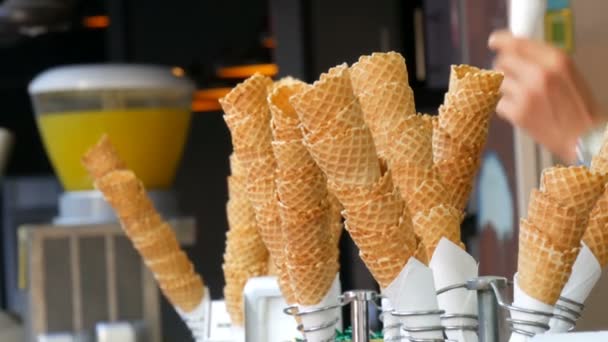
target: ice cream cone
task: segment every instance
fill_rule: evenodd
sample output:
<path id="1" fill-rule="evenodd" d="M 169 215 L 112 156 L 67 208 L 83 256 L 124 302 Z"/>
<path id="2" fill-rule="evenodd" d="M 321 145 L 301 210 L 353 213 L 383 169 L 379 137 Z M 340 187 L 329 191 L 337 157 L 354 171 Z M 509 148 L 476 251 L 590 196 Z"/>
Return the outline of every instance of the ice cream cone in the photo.
<path id="1" fill-rule="evenodd" d="M 378 198 L 384 194 L 391 192 L 393 188 L 393 183 L 390 171 L 386 171 L 374 184 L 368 186 L 346 185 L 328 180 L 328 189 L 337 197 L 344 207 L 351 208 L 356 208 L 362 206 L 367 203 L 373 198 Z"/>
<path id="2" fill-rule="evenodd" d="M 450 200 L 446 187 L 442 184 L 440 180 L 436 178 L 430 178 L 424 180 L 412 193 L 412 195 L 406 198 L 406 202 L 411 214 L 428 210 L 442 204 L 449 204 Z"/>
<path id="3" fill-rule="evenodd" d="M 448 91 L 453 93 L 463 89 L 472 90 L 474 91 L 491 93 L 499 91 L 504 76 L 499 72 L 488 70 L 484 70 L 468 65 L 453 65 L 451 68 L 449 87 Z"/>
<path id="4" fill-rule="evenodd" d="M 328 259 L 313 265 L 289 265 L 288 270 L 297 302 L 301 305 L 311 305 L 318 304 L 325 296 L 329 290 L 338 270 L 337 254 L 335 254 Z"/>
<path id="5" fill-rule="evenodd" d="M 408 85 L 408 76 L 404 58 L 399 53 L 393 52 L 386 53 L 374 53 L 369 56 L 361 56 L 358 61 L 350 67 L 352 81 L 355 94 L 359 95 L 374 88 L 380 87 L 387 83 L 398 83 Z"/>
<path id="6" fill-rule="evenodd" d="M 463 246 L 460 239 L 460 227 L 463 217 L 463 213 L 458 209 L 451 207 L 442 205 L 438 205 L 428 210 L 417 212 L 413 218 L 413 224 L 415 233 L 419 236 L 426 249 L 426 259 L 430 260 L 441 238 L 444 237 L 457 245 Z"/>
<path id="7" fill-rule="evenodd" d="M 542 230 L 542 233 L 550 240 L 553 245 L 561 250 L 566 250 L 572 248 L 579 247 L 582 236 L 586 227 L 577 225 L 576 214 L 575 208 L 561 205 L 546 193 L 533 189 L 530 196 L 527 221 Z"/>
<path id="8" fill-rule="evenodd" d="M 165 295 L 174 306 L 178 307 L 184 311 L 189 312 L 198 306 L 204 294 L 204 286 L 201 277 L 196 274 L 192 273 L 175 279 L 160 283 L 161 289 Z"/>
<path id="9" fill-rule="evenodd" d="M 272 84 L 272 79 L 257 73 L 238 85 L 228 94 L 219 101 L 227 115 L 232 115 L 231 113 L 236 110 L 241 113 L 247 113 L 266 106 L 267 93 Z"/>
<path id="10" fill-rule="evenodd" d="M 358 100 L 355 100 L 342 109 L 336 116 L 325 123 L 315 131 L 307 131 L 304 127 L 303 130 L 305 139 L 308 143 L 313 144 L 320 140 L 329 137 L 335 137 L 340 135 L 345 131 L 355 128 L 363 127 L 365 123 L 361 109 Z"/>
<path id="11" fill-rule="evenodd" d="M 126 165 L 118 156 L 117 152 L 111 143 L 107 135 L 103 134 L 98 143 L 91 148 L 82 158 L 82 163 L 87 169 L 87 170 L 93 179 L 97 179 L 102 177 L 111 171 L 117 170 L 126 169 Z"/>
<path id="12" fill-rule="evenodd" d="M 550 239 L 546 236 L 535 226 L 523 218 L 520 223 L 519 244 L 518 269 L 518 284 L 525 293 L 534 298 L 548 305 L 554 305 L 559 297 L 562 289 L 566 283 L 570 275 L 573 264 L 579 251 L 578 247 L 565 250 L 561 250 L 552 243 Z"/>
<path id="13" fill-rule="evenodd" d="M 442 129 L 452 137 L 457 137 L 460 142 L 474 150 L 478 150 L 484 145 L 487 138 L 489 125 L 489 118 L 486 116 L 481 116 L 473 112 L 460 112 L 454 107 L 449 107 L 443 106 L 440 109 L 440 115 L 439 124 Z"/>
<path id="14" fill-rule="evenodd" d="M 453 93 L 449 92 L 446 95 L 444 103 L 444 107 L 451 107 L 455 110 L 482 118 L 487 117 L 496 110 L 495 109 L 500 96 L 498 92 L 491 93 L 465 89 L 461 89 Z"/>
<path id="15" fill-rule="evenodd" d="M 604 191 L 595 204 L 589 216 L 589 221 L 583 236 L 583 241 L 588 246 L 603 268 L 608 264 L 608 191 L 606 187 Z"/>
<path id="16" fill-rule="evenodd" d="M 357 208 L 349 209 L 344 212 L 344 218 L 348 221 L 350 226 L 354 228 L 362 228 L 369 231 L 380 230 L 386 227 L 398 225 L 400 220 L 404 214 L 404 204 L 397 191 L 393 191 L 378 198 L 370 199 L 370 201 L 361 207 Z"/>

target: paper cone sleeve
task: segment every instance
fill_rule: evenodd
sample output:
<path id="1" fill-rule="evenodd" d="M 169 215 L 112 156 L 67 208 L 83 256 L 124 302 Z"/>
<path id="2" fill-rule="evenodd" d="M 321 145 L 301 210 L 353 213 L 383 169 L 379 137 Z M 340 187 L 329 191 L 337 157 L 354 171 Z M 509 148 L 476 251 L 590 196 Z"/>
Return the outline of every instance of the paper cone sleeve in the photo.
<path id="1" fill-rule="evenodd" d="M 590 214 L 589 222 L 583 236 L 583 240 L 604 268 L 608 263 L 608 188 L 606 188 L 596 203 Z"/>
<path id="2" fill-rule="evenodd" d="M 355 100 L 347 65 L 343 64 L 332 68 L 326 73 L 321 75 L 320 79 L 307 89 L 291 97 L 290 102 L 295 109 L 302 124 L 309 131 L 315 131 L 325 123 L 329 121 L 346 106 Z"/>
<path id="3" fill-rule="evenodd" d="M 592 158 L 591 164 L 591 168 L 590 168 L 592 172 L 603 174 L 607 174 L 608 172 L 608 159 L 605 158 L 600 155 L 597 155 Z"/>
<path id="4" fill-rule="evenodd" d="M 359 207 L 374 199 L 392 191 L 393 187 L 393 182 L 391 172 L 387 171 L 375 183 L 368 186 L 349 185 L 340 183 L 333 182 L 332 180 L 328 179 L 328 189 L 335 195 L 345 208 L 354 208 Z"/>
<path id="5" fill-rule="evenodd" d="M 86 152 L 81 161 L 87 170 L 90 176 L 94 179 L 98 179 L 104 176 L 108 173 L 112 171 L 126 169 L 126 164 L 119 157 L 117 152 L 111 143 L 107 135 L 104 134 L 99 141 L 99 142 Z"/>
<path id="6" fill-rule="evenodd" d="M 300 140 L 282 141 L 273 141 L 272 146 L 277 165 L 279 169 L 285 172 L 289 172 L 290 170 L 300 168 L 309 165 L 314 164 L 314 161 L 303 143 L 301 139 Z"/>
<path id="7" fill-rule="evenodd" d="M 357 62 L 351 66 L 350 71 L 354 90 L 357 95 L 370 91 L 372 89 L 380 87 L 387 83 L 393 83 L 408 84 L 408 77 L 405 59 L 399 53 L 393 52 L 377 53 L 366 56 L 361 56 Z"/>
<path id="8" fill-rule="evenodd" d="M 453 65 L 451 69 L 449 85 L 449 92 L 456 92 L 459 90 L 464 89 L 482 92 L 495 92 L 499 91 L 501 85 L 504 77 L 502 73 L 490 70 L 484 70 L 468 65 Z"/>
<path id="9" fill-rule="evenodd" d="M 575 208 L 577 220 L 577 225 L 585 227 L 587 223 L 589 214 L 593 206 L 604 189 L 604 184 L 607 177 L 590 171 L 584 166 L 572 166 L 570 167 L 556 166 L 544 170 L 541 177 L 541 191 L 543 191 L 562 205 Z"/>
<path id="10" fill-rule="evenodd" d="M 268 77 L 256 73 L 234 88 L 225 96 L 219 100 L 220 104 L 227 115 L 234 115 L 233 113 L 236 109 L 241 113 L 248 113 L 249 111 L 257 109 L 263 106 L 266 106 L 267 96 L 269 90 L 272 85 L 272 80 Z"/>
<path id="11" fill-rule="evenodd" d="M 171 303 L 185 312 L 189 312 L 199 305 L 204 295 L 204 286 L 201 277 L 196 274 L 190 274 L 190 275 L 174 279 L 159 282 L 162 291 Z"/>
<path id="12" fill-rule="evenodd" d="M 351 226 L 358 228 L 366 227 L 364 228 L 370 231 L 377 230 L 381 230 L 386 227 L 394 226 L 399 224 L 399 220 L 402 216 L 404 211 L 404 204 L 397 190 L 373 200 L 358 208 L 349 209 L 344 212 L 344 216 Z"/>
<path id="13" fill-rule="evenodd" d="M 322 261 L 314 265 L 304 266 L 288 265 L 288 270 L 294 291 L 297 303 L 300 305 L 312 305 L 320 303 L 329 290 L 336 276 L 339 267 L 336 253 L 327 260 Z"/>
<path id="14" fill-rule="evenodd" d="M 463 145 L 468 146 L 474 150 L 480 150 L 482 146 L 484 146 L 487 139 L 489 126 L 489 118 L 485 115 L 479 115 L 473 112 L 465 113 L 459 112 L 453 107 L 442 107 L 440 110 L 439 123 L 440 127 L 452 137 L 456 137 Z"/>
<path id="15" fill-rule="evenodd" d="M 443 107 L 452 107 L 454 110 L 469 114 L 475 115 L 479 117 L 487 117 L 493 113 L 500 98 L 500 92 L 495 92 L 489 93 L 465 89 L 461 89 L 453 93 L 448 92 L 445 97 Z"/>
<path id="16" fill-rule="evenodd" d="M 582 236 L 586 227 L 577 225 L 576 212 L 575 208 L 560 205 L 557 201 L 545 193 L 533 189 L 531 193 L 528 208 L 528 212 L 527 221 L 540 229 L 544 235 L 548 237 L 554 246 L 562 250 L 579 247 Z"/>
<path id="17" fill-rule="evenodd" d="M 450 203 L 451 197 L 445 185 L 437 178 L 430 178 L 423 181 L 412 193 L 412 195 L 406 198 L 407 206 L 412 215 L 418 212 L 428 210 L 438 205 Z"/>
<path id="18" fill-rule="evenodd" d="M 326 175 L 328 179 L 335 183 L 343 185 L 371 185 L 378 181 L 381 175 L 380 170 L 380 166 L 371 134 L 368 127 L 364 126 L 346 131 L 340 136 L 323 139 L 314 144 L 307 144 L 307 147 L 316 162 Z"/>
<path id="19" fill-rule="evenodd" d="M 473 157 L 473 158 L 479 154 L 477 151 L 465 146 L 456 139 L 451 136 L 440 127 L 434 127 L 432 139 L 433 159 L 435 163 L 448 159 L 462 159 L 468 157 Z"/>
<path id="20" fill-rule="evenodd" d="M 523 218 L 520 223 L 518 266 L 518 282 L 522 290 L 527 294 L 534 298 L 549 305 L 554 305 L 559 297 L 561 292 L 571 273 L 572 266 L 579 251 L 579 247 L 566 250 L 561 250 L 552 244 L 550 239 L 545 235 L 535 226 Z"/>

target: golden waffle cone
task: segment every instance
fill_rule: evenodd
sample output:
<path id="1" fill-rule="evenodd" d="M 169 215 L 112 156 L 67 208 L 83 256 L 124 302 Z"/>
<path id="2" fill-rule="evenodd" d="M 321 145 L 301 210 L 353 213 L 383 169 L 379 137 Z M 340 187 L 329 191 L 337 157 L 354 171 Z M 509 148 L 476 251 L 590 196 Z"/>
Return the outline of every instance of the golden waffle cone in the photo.
<path id="1" fill-rule="evenodd" d="M 141 215 L 133 216 L 121 219 L 121 225 L 126 234 L 131 240 L 140 238 L 147 233 L 147 232 L 164 224 L 164 220 L 162 218 L 155 210 L 152 210 L 147 212 L 140 212 Z"/>
<path id="2" fill-rule="evenodd" d="M 474 178 L 479 167 L 480 159 L 468 156 L 461 157 L 463 158 L 458 157 L 440 160 L 435 163 L 433 167 L 443 180 L 448 178 L 466 181 L 470 181 Z M 445 181 L 444 181 L 445 184 L 451 184 Z"/>
<path id="3" fill-rule="evenodd" d="M 342 109 L 336 116 L 325 123 L 315 131 L 308 131 L 304 128 L 304 137 L 309 144 L 313 144 L 327 137 L 336 137 L 353 128 L 361 127 L 365 125 L 362 112 L 358 100 L 355 100 Z"/>
<path id="4" fill-rule="evenodd" d="M 242 290 L 246 283 L 246 279 L 239 279 L 240 281 L 236 282 L 232 282 L 230 285 L 226 284 L 223 291 L 227 311 L 230 317 L 231 321 L 233 325 L 242 326 L 244 323 L 243 297 Z"/>
<path id="5" fill-rule="evenodd" d="M 527 221 L 539 228 L 546 237 L 551 240 L 553 245 L 561 250 L 565 250 L 580 246 L 580 242 L 586 226 L 577 226 L 576 211 L 574 208 L 561 205 L 554 199 L 547 194 L 532 188 L 528 208 Z"/>
<path id="6" fill-rule="evenodd" d="M 248 167 L 255 161 L 261 158 L 268 158 L 274 155 L 270 144 L 267 145 L 251 147 L 253 146 L 233 146 L 234 152 L 243 166 L 246 170 L 246 176 L 249 172 Z"/>
<path id="7" fill-rule="evenodd" d="M 272 79 L 257 73 L 252 76 L 232 89 L 228 94 L 219 100 L 219 101 L 227 115 L 231 115 L 236 110 L 242 113 L 247 113 L 253 110 L 257 109 L 266 105 L 267 92 L 272 85 Z"/>
<path id="8" fill-rule="evenodd" d="M 281 85 L 275 86 L 269 94 L 267 98 L 268 105 L 277 128 L 287 128 L 299 125 L 299 120 L 296 111 L 289 102 L 290 97 L 307 89 L 308 87 L 305 83 L 294 79 L 292 82 L 285 83 Z"/>
<path id="9" fill-rule="evenodd" d="M 456 137 L 465 145 L 469 146 L 473 149 L 479 150 L 481 146 L 485 145 L 487 138 L 489 126 L 489 118 L 485 115 L 480 115 L 471 112 L 467 113 L 458 112 L 456 108 L 452 107 L 440 107 L 439 125 L 452 137 Z"/>
<path id="10" fill-rule="evenodd" d="M 287 180 L 277 179 L 277 194 L 282 204 L 290 208 L 304 211 L 312 209 L 327 198 L 326 182 L 324 176 L 319 173 L 310 173 L 303 175 L 301 179 Z"/>
<path id="11" fill-rule="evenodd" d="M 256 159 L 251 161 L 247 166 L 248 169 L 247 180 L 248 183 L 256 181 L 259 178 L 273 177 L 276 171 L 277 165 L 273 153 L 271 149 L 268 149 L 269 154 L 260 157 Z"/>
<path id="12" fill-rule="evenodd" d="M 295 265 L 288 265 L 288 270 L 298 305 L 312 305 L 320 303 L 330 289 L 338 271 L 339 267 L 336 253 L 328 259 L 320 261 L 313 265 L 307 265 L 303 266 Z"/>
<path id="13" fill-rule="evenodd" d="M 229 157 L 229 163 L 230 167 L 231 175 L 234 178 L 242 178 L 246 177 L 247 172 L 245 167 L 241 161 L 239 159 L 235 153 L 231 153 Z"/>
<path id="14" fill-rule="evenodd" d="M 274 141 L 288 141 L 302 139 L 302 132 L 299 126 L 295 126 L 287 128 L 280 128 L 276 126 L 274 119 L 271 119 L 270 123 L 272 130 L 272 134 Z"/>
<path id="15" fill-rule="evenodd" d="M 95 180 L 95 186 L 103 193 L 106 200 L 114 209 L 119 217 L 132 217 L 141 212 L 147 212 L 154 211 L 153 205 L 147 194 L 143 185 L 137 178 L 133 172 L 129 170 L 117 170 L 109 173 L 100 178 Z"/>
<path id="16" fill-rule="evenodd" d="M 204 295 L 204 288 L 202 280 L 199 275 L 191 273 L 178 278 L 159 282 L 161 289 L 165 295 L 173 305 L 178 307 L 185 312 L 191 311 L 199 305 Z"/>
<path id="17" fill-rule="evenodd" d="M 480 117 L 488 116 L 494 112 L 500 96 L 499 92 L 494 92 L 492 93 L 475 91 L 473 90 L 463 89 L 452 93 L 448 92 L 445 97 L 444 103 L 444 107 L 451 107 L 455 110 Z"/>
<path id="18" fill-rule="evenodd" d="M 227 203 L 227 209 L 226 207 L 228 223 L 230 227 L 255 226 L 255 213 L 249 201 L 245 200 L 240 200 L 237 198 L 231 198 Z"/>
<path id="19" fill-rule="evenodd" d="M 413 225 L 415 233 L 419 236 L 426 249 L 427 260 L 431 259 L 435 249 L 442 237 L 444 237 L 457 245 L 462 246 L 460 238 L 460 227 L 463 217 L 463 213 L 459 210 L 449 206 L 440 205 L 427 210 L 416 213 L 413 218 Z"/>
<path id="20" fill-rule="evenodd" d="M 448 204 L 451 198 L 444 184 L 438 178 L 427 178 L 412 192 L 412 194 L 406 198 L 408 210 L 413 214 L 422 211 L 428 210 L 442 204 Z"/>
<path id="21" fill-rule="evenodd" d="M 257 226 L 252 226 L 248 227 L 233 227 L 227 232 L 226 237 L 225 263 L 235 267 L 248 268 L 252 266 L 259 267 L 261 265 L 265 265 L 268 258 L 268 252 L 262 241 L 258 231 Z"/>
<path id="22" fill-rule="evenodd" d="M 314 161 L 306 148 L 303 144 L 301 138 L 300 140 L 282 141 L 273 141 L 272 146 L 277 165 L 280 170 L 287 172 L 290 170 L 304 167 L 308 165 L 314 165 Z"/>
<path id="23" fill-rule="evenodd" d="M 86 167 L 89 174 L 95 179 L 101 178 L 102 177 L 111 171 L 117 170 L 126 169 L 126 165 L 118 156 L 117 152 L 111 143 L 107 135 L 103 134 L 98 143 L 91 148 L 82 158 L 82 164 Z"/>
<path id="24" fill-rule="evenodd" d="M 158 280 L 171 279 L 176 278 L 184 274 L 192 273 L 194 269 L 192 264 L 183 251 L 179 250 L 172 254 L 166 255 L 161 258 L 152 260 L 145 260 L 146 265 L 153 273 Z"/>
<path id="25" fill-rule="evenodd" d="M 278 269 L 278 276 L 277 280 L 282 294 L 286 301 L 286 303 L 290 305 L 296 303 L 297 300 L 295 294 L 289 274 L 288 269 L 286 265 L 282 265 Z"/>
<path id="26" fill-rule="evenodd" d="M 296 111 L 303 126 L 309 131 L 315 131 L 329 121 L 345 107 L 356 99 L 354 95 L 348 70 L 346 63 L 332 68 L 326 73 L 321 75 L 320 79 L 306 90 L 294 95 L 290 98 L 290 102 Z"/>
<path id="27" fill-rule="evenodd" d="M 362 206 L 371 200 L 369 199 L 377 198 L 392 191 L 393 187 L 393 183 L 390 171 L 386 171 L 380 179 L 370 186 L 359 186 L 339 184 L 335 183 L 328 179 L 328 189 L 335 195 L 345 208 L 356 208 Z"/>
<path id="28" fill-rule="evenodd" d="M 450 177 L 444 179 L 444 184 L 450 184 L 445 186 L 448 190 L 448 197 L 450 199 L 446 202 L 457 209 L 464 210 L 468 203 L 470 195 L 472 191 L 472 181 L 466 180 L 453 179 Z"/>
<path id="29" fill-rule="evenodd" d="M 408 85 L 408 77 L 405 59 L 399 53 L 393 52 L 386 53 L 374 53 L 369 56 L 361 56 L 357 62 L 351 66 L 350 70 L 354 91 L 358 95 L 388 83 L 398 83 Z"/>
<path id="30" fill-rule="evenodd" d="M 518 284 L 525 293 L 549 305 L 554 305 L 558 299 L 563 288 L 571 273 L 572 266 L 579 251 L 579 247 L 566 250 L 561 250 L 552 244 L 550 239 L 545 236 L 538 228 L 523 218 L 520 223 L 518 265 Z"/>
<path id="31" fill-rule="evenodd" d="M 380 166 L 371 134 L 368 128 L 364 126 L 363 127 L 351 129 L 336 137 L 331 137 L 321 140 L 314 144 L 307 144 L 307 147 L 316 162 L 326 175 L 328 179 L 337 184 L 350 185 L 367 185 L 375 183 L 380 177 Z"/>
<path id="32" fill-rule="evenodd" d="M 415 162 L 421 167 L 431 167 L 433 163 L 432 138 L 432 126 L 424 124 L 422 118 L 416 115 L 412 115 L 408 120 L 418 121 L 416 124 L 409 124 L 410 127 L 404 130 L 398 129 L 395 135 L 390 138 L 387 156 L 391 165 L 397 166 L 405 162 Z"/>
<path id="33" fill-rule="evenodd" d="M 608 264 L 608 190 L 606 190 L 599 198 L 590 214 L 589 222 L 583 236 L 583 240 L 598 260 L 602 268 Z"/>
<path id="34" fill-rule="evenodd" d="M 131 239 L 136 249 L 138 250 L 144 261 L 156 259 L 180 250 L 179 244 L 171 227 L 165 223 L 159 227 L 152 229 L 144 235 Z"/>
<path id="35" fill-rule="evenodd" d="M 270 118 L 264 119 L 256 118 L 258 117 L 251 115 L 253 116 L 248 116 L 243 119 L 237 124 L 230 126 L 230 129 L 232 138 L 232 142 L 235 148 L 264 146 L 269 145 L 272 140 L 272 132 L 269 123 Z"/>
<path id="36" fill-rule="evenodd" d="M 275 196 L 275 191 L 276 189 L 274 176 L 269 176 L 265 177 L 259 177 L 247 183 L 247 195 L 254 209 L 259 207 L 265 204 Z"/>
<path id="37" fill-rule="evenodd" d="M 381 230 L 384 228 L 394 226 L 399 224 L 399 220 L 403 214 L 404 204 L 396 190 L 376 199 L 372 199 L 366 204 L 361 207 L 345 211 L 344 215 L 350 226 L 356 229 L 364 229 L 370 231 Z"/>
<path id="38" fill-rule="evenodd" d="M 329 218 L 330 230 L 333 243 L 335 246 L 339 243 L 343 229 L 342 218 L 341 214 L 343 207 L 336 196 L 332 193 L 328 191 L 327 199 L 329 206 Z"/>
<path id="39" fill-rule="evenodd" d="M 462 89 L 466 89 L 483 92 L 495 92 L 499 91 L 502 81 L 504 77 L 503 74 L 495 71 L 488 70 L 484 70 L 468 65 L 453 65 L 451 69 L 449 87 L 449 92 L 455 92 Z"/>
<path id="40" fill-rule="evenodd" d="M 415 189 L 421 185 L 424 180 L 438 177 L 435 173 L 436 171 L 432 168 L 426 168 L 421 166 L 416 162 L 401 162 L 391 167 L 393 178 L 396 185 L 398 187 L 403 198 L 407 198 L 411 196 Z"/>
<path id="41" fill-rule="evenodd" d="M 382 250 L 388 247 L 400 248 L 401 245 L 405 245 L 409 247 L 415 248 L 415 242 L 412 243 L 410 235 L 413 235 L 413 230 L 409 216 L 398 223 L 400 224 L 389 227 L 385 227 L 381 230 L 366 230 L 365 227 L 361 227 L 357 228 L 351 225 L 349 221 L 345 221 L 345 227 L 351 237 L 359 249 L 371 253 L 370 251 Z"/>
<path id="42" fill-rule="evenodd" d="M 278 208 L 277 201 L 275 200 L 267 203 L 256 210 L 256 218 L 262 239 L 269 252 L 270 256 L 279 267 L 283 262 L 284 258 L 284 240 L 282 232 L 281 221 Z"/>
<path id="43" fill-rule="evenodd" d="M 439 162 L 446 159 L 460 159 L 468 157 L 472 157 L 478 155 L 477 151 L 465 146 L 459 141 L 451 136 L 440 127 L 434 127 L 433 132 L 432 141 L 433 159 L 435 163 Z"/>
<path id="44" fill-rule="evenodd" d="M 572 166 L 570 167 L 556 166 L 544 170 L 541 177 L 541 191 L 545 192 L 559 203 L 565 206 L 576 208 L 577 225 L 585 227 L 587 222 L 589 213 L 600 195 L 603 191 L 606 177 L 599 174 L 595 174 L 590 171 L 584 166 Z"/>
<path id="45" fill-rule="evenodd" d="M 592 159 L 590 170 L 593 172 L 603 174 L 607 174 L 608 172 L 608 159 L 605 158 L 600 155 L 595 155 Z"/>
<path id="46" fill-rule="evenodd" d="M 361 249 L 360 250 L 360 256 L 372 274 L 375 280 L 379 283 L 381 288 L 386 288 L 400 273 L 408 259 L 414 254 L 415 250 L 411 250 L 405 245 L 394 248 L 388 247 L 380 251 L 376 250 L 367 252 Z"/>

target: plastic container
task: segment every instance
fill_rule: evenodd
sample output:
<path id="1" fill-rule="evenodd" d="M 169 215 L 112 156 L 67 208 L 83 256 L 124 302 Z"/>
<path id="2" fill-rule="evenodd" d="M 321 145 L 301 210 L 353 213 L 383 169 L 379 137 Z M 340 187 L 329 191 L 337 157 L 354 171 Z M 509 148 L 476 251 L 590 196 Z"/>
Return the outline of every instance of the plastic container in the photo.
<path id="1" fill-rule="evenodd" d="M 148 189 L 166 189 L 171 187 L 183 150 L 191 120 L 191 103 L 194 84 L 185 78 L 173 75 L 170 68 L 139 65 L 109 65 L 96 65 L 66 66 L 48 70 L 36 77 L 29 85 L 29 91 L 35 110 L 38 127 L 48 155 L 58 176 L 67 192 L 93 189 L 91 180 L 80 162 L 82 155 L 104 134 L 108 134 L 112 142 L 129 167 L 140 177 Z"/>

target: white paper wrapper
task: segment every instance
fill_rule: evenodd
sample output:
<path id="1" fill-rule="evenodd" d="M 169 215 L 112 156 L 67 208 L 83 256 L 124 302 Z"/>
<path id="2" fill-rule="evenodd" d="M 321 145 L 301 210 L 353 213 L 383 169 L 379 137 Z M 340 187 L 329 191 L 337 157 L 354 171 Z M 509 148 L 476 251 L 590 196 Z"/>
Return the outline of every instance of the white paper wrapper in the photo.
<path id="1" fill-rule="evenodd" d="M 340 317 L 341 308 L 324 311 L 318 313 L 301 316 L 302 323 L 304 328 L 318 326 L 336 319 Z M 302 305 L 298 308 L 302 311 L 306 311 L 333 305 L 338 304 L 338 298 L 341 294 L 341 290 L 339 278 L 339 275 L 337 275 L 330 289 L 320 303 L 310 306 Z M 308 342 L 318 342 L 325 341 L 332 338 L 335 334 L 336 325 L 335 327 L 308 333 L 305 336 Z M 341 320 L 337 323 L 341 324 Z"/>
<path id="2" fill-rule="evenodd" d="M 593 288 L 600 278 L 602 270 L 598 260 L 584 243 L 573 266 L 572 273 L 561 294 L 562 297 L 575 301 L 579 303 L 584 303 Z M 570 323 L 563 320 L 553 318 L 550 322 L 551 329 L 550 332 L 553 333 L 567 332 L 572 326 Z M 571 314 L 556 307 L 553 313 L 575 319 Z M 577 311 L 581 309 L 576 306 L 563 301 L 558 301 L 558 304 L 563 305 Z"/>
<path id="3" fill-rule="evenodd" d="M 189 328 L 196 342 L 201 342 L 206 340 L 209 334 L 208 328 L 210 320 L 211 301 L 208 287 L 205 287 L 204 297 L 202 299 L 200 304 L 193 310 L 189 312 L 184 312 L 178 308 L 175 309 Z"/>
<path id="4" fill-rule="evenodd" d="M 383 325 L 383 332 L 384 340 L 395 341 L 404 336 L 402 331 L 400 327 L 394 328 L 393 327 L 401 324 L 398 318 L 390 314 L 394 308 L 393 306 L 387 298 L 382 298 L 381 302 L 383 315 L 382 317 Z"/>
<path id="5" fill-rule="evenodd" d="M 478 264 L 474 258 L 464 250 L 447 239 L 442 238 L 436 248 L 429 265 L 433 272 L 435 285 L 437 290 L 453 285 L 466 283 L 469 279 L 478 277 Z M 438 297 L 439 308 L 445 310 L 446 314 L 466 314 L 477 315 L 477 295 L 475 291 L 470 291 L 464 288 L 460 288 L 441 293 Z M 461 342 L 477 342 L 478 338 L 476 332 L 467 330 L 446 330 L 448 339 Z M 446 326 L 453 326 L 472 325 L 477 324 L 475 320 L 463 318 L 455 318 L 453 319 L 442 320 L 442 324 Z"/>
<path id="6" fill-rule="evenodd" d="M 416 259 L 412 257 L 408 261 L 401 272 L 397 277 L 387 288 L 383 289 L 383 293 L 393 305 L 394 309 L 399 312 L 426 311 L 438 310 L 438 305 L 433 276 L 431 269 Z M 398 317 L 403 326 L 409 328 L 419 328 L 441 326 L 439 315 L 424 315 L 426 316 L 404 317 Z M 444 337 L 442 331 L 431 331 L 429 332 L 421 332 L 411 333 L 410 336 L 414 338 L 431 338 L 440 339 Z"/>
<path id="7" fill-rule="evenodd" d="M 546 0 L 511 0 L 510 4 L 509 19 L 509 27 L 512 33 L 517 36 L 542 40 L 544 36 L 544 20 L 546 9 Z"/>
<path id="8" fill-rule="evenodd" d="M 514 275 L 514 297 L 513 306 L 518 307 L 545 312 L 553 312 L 553 306 L 544 303 L 526 294 L 519 286 L 517 280 L 517 274 Z M 546 316 L 528 314 L 515 311 L 511 311 L 511 318 L 518 320 L 523 320 L 541 323 L 548 324 L 550 317 Z M 524 325 L 516 325 L 516 328 L 536 334 L 546 332 L 542 329 Z M 530 337 L 517 333 L 513 333 L 510 338 L 509 342 L 527 342 Z"/>

